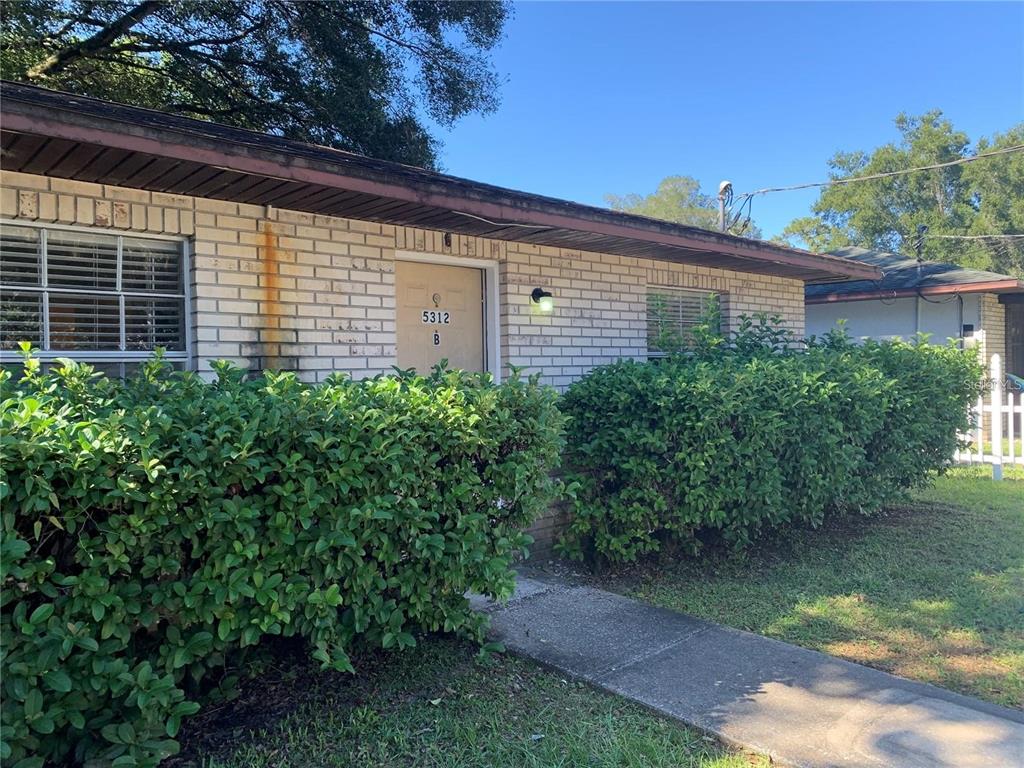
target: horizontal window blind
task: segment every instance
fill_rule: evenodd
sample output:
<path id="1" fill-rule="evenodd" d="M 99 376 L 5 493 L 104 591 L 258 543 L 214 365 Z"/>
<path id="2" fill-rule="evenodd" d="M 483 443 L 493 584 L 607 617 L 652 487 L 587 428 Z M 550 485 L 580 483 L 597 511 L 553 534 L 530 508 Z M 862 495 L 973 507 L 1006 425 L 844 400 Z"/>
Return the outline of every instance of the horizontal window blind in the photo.
<path id="1" fill-rule="evenodd" d="M 125 291 L 148 293 L 175 294 L 182 294 L 181 251 L 180 243 L 168 241 L 147 240 L 125 237 L 122 241 L 122 286 Z"/>
<path id="2" fill-rule="evenodd" d="M 118 236 L 61 232 L 48 232 L 45 241 L 47 283 L 50 288 L 64 288 L 90 290 L 98 289 L 113 292 L 117 291 L 118 247 Z"/>
<path id="3" fill-rule="evenodd" d="M 179 303 L 174 299 L 131 297 L 125 299 L 124 318 L 126 350 L 151 350 L 161 346 L 169 350 L 181 347 L 184 334 L 184 319 L 179 309 Z"/>
<path id="4" fill-rule="evenodd" d="M 49 346 L 51 350 L 101 350 L 112 351 L 121 349 L 120 316 L 119 299 L 115 296 L 106 296 L 79 294 L 51 293 L 48 298 L 49 332 Z"/>
<path id="5" fill-rule="evenodd" d="M 39 231 L 27 228 L 3 226 L 0 230 L 2 250 L 0 250 L 0 283 L 7 285 L 41 286 Z"/>
<path id="6" fill-rule="evenodd" d="M 159 347 L 165 349 L 169 358 L 186 359 L 187 352 L 185 272 L 183 242 L 123 235 L 109 232 L 85 232 L 0 222 L 0 358 L 7 360 L 23 340 L 38 348 L 43 359 L 61 356 L 101 361 L 117 366 L 119 361 L 140 360 Z"/>
<path id="7" fill-rule="evenodd" d="M 708 292 L 662 287 L 650 287 L 647 294 L 647 331 L 648 353 L 652 357 L 662 356 L 679 347 L 686 347 L 692 343 L 692 330 L 707 318 L 717 299 L 717 294 Z"/>
<path id="8" fill-rule="evenodd" d="M 40 293 L 29 293 L 6 287 L 0 289 L 0 337 L 3 341 L 2 349 L 17 348 L 16 341 L 29 341 L 36 347 L 42 346 L 42 326 L 43 298 Z M 8 339 L 14 341 L 14 347 L 8 347 Z"/>

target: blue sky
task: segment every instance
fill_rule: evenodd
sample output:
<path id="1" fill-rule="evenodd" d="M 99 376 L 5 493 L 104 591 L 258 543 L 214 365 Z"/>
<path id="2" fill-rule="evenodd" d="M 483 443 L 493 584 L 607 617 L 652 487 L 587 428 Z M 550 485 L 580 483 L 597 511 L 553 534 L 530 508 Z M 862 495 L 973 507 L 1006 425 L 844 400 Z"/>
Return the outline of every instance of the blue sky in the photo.
<path id="1" fill-rule="evenodd" d="M 500 110 L 487 116 L 472 116 L 437 134 L 444 144 L 440 159 L 444 171 L 476 180 L 601 206 L 606 193 L 650 192 L 665 175 L 694 175 L 710 193 L 727 177 L 737 191 L 827 179 L 827 159 L 837 150 L 869 149 L 897 138 L 892 119 L 902 110 L 915 114 L 938 107 L 974 140 L 1024 121 L 1024 3 L 814 3 L 520 2 L 493 61 L 505 79 Z M 758 197 L 753 215 L 768 237 L 777 233 L 794 217 L 807 213 L 815 192 L 790 192 Z"/>

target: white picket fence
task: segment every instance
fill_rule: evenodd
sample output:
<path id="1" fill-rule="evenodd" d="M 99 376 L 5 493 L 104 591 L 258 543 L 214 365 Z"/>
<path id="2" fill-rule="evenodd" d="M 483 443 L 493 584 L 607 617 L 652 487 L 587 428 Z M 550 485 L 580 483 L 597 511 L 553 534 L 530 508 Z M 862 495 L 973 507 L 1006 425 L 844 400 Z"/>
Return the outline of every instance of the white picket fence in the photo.
<path id="1" fill-rule="evenodd" d="M 972 409 L 972 419 L 973 427 L 970 433 L 960 436 L 970 444 L 953 455 L 956 463 L 991 465 L 994 479 L 1002 479 L 1004 464 L 1024 466 L 1024 392 L 1005 386 L 1000 356 L 996 354 L 992 356 L 990 364 L 991 386 L 989 392 L 979 399 Z"/>

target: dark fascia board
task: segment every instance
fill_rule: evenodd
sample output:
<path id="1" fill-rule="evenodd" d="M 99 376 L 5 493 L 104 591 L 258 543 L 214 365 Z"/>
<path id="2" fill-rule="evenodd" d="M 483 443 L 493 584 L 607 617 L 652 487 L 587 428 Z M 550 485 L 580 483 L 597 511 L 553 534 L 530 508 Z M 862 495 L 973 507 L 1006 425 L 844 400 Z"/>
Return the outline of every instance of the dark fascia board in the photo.
<path id="1" fill-rule="evenodd" d="M 494 221 L 587 232 L 801 268 L 844 278 L 877 279 L 881 274 L 875 267 L 839 257 L 825 255 L 484 184 L 408 166 L 249 131 L 80 96 L 2 81 L 0 85 L 3 127 L 7 130 L 140 152 L 185 161 L 199 162 L 236 172 L 345 189 L 386 198 L 432 206 Z"/>
<path id="2" fill-rule="evenodd" d="M 926 286 L 919 289 L 910 288 L 887 290 L 872 290 L 842 294 L 829 293 L 805 297 L 805 304 L 811 305 L 848 302 L 883 299 L 907 298 L 919 295 L 939 295 L 985 293 L 1007 294 L 1024 293 L 1024 281 L 1009 279 L 997 281 L 951 284 L 930 287 Z"/>

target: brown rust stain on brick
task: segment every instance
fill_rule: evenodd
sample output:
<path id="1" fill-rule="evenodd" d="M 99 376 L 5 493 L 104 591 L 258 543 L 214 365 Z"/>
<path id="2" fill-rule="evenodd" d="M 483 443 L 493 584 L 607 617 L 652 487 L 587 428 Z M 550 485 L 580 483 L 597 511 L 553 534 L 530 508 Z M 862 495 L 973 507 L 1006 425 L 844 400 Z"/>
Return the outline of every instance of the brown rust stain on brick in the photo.
<path id="1" fill-rule="evenodd" d="M 261 243 L 258 247 L 260 299 L 258 302 L 259 332 L 260 337 L 258 346 L 260 357 L 258 368 L 281 368 L 280 351 L 279 345 L 271 341 L 273 334 L 280 326 L 280 318 L 283 308 L 280 300 L 281 280 L 280 267 L 281 255 L 277 236 L 270 221 L 263 220 L 260 224 Z"/>
<path id="2" fill-rule="evenodd" d="M 281 279 L 279 267 L 280 259 L 277 237 L 270 221 L 263 221 L 260 226 L 262 242 L 258 249 L 258 254 L 260 262 L 260 286 L 262 294 L 259 313 L 264 320 L 264 328 L 277 328 L 279 323 L 278 318 L 281 313 L 280 292 Z"/>

